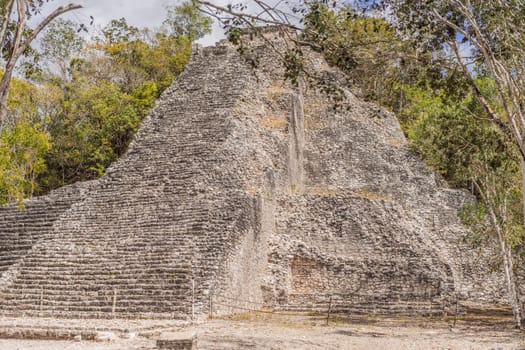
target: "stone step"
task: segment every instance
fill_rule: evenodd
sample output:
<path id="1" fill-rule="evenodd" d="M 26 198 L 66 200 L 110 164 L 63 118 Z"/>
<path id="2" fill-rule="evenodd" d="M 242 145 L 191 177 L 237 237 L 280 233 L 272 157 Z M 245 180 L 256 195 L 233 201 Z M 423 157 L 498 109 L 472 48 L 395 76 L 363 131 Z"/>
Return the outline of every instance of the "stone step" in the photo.
<path id="1" fill-rule="evenodd" d="M 187 310 L 181 311 L 165 312 L 150 312 L 142 310 L 130 310 L 112 313 L 112 310 L 108 310 L 105 308 L 101 308 L 98 310 L 83 311 L 69 310 L 13 310 L 0 310 L 0 315 L 8 317 L 18 317 L 22 316 L 33 317 L 46 317 L 72 319 L 111 319 L 115 318 L 130 319 L 173 319 L 188 320 L 191 312 Z"/>

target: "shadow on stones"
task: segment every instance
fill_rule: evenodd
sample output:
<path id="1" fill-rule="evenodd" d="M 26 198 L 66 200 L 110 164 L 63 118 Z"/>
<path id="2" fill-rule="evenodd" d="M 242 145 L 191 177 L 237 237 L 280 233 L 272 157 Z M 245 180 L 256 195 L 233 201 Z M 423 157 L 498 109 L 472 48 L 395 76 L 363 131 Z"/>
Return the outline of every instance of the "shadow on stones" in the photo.
<path id="1" fill-rule="evenodd" d="M 345 330 L 337 330 L 333 332 L 335 334 L 353 337 L 361 337 L 365 336 L 370 337 L 385 337 L 388 335 L 384 333 L 374 332 L 369 332 L 363 331 L 357 332 Z"/>

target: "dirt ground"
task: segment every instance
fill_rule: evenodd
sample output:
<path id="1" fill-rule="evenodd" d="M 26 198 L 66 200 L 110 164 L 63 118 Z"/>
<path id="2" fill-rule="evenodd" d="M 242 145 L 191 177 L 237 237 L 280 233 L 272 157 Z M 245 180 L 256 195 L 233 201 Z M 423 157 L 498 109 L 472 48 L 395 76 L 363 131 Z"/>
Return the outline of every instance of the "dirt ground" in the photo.
<path id="1" fill-rule="evenodd" d="M 418 350 L 425 349 L 450 350 L 525 350 L 525 332 L 514 330 L 509 322 L 490 319 L 460 320 L 454 328 L 451 320 L 410 319 L 358 318 L 337 318 L 328 325 L 322 316 L 318 317 L 250 314 L 246 314 L 226 319 L 218 319 L 184 327 L 177 326 L 157 328 L 152 328 L 127 335 L 127 340 L 115 330 L 116 339 L 108 341 L 54 341 L 32 340 L 0 339 L 0 350 L 155 350 L 155 342 L 162 332 L 183 330 L 197 333 L 199 350 L 273 349 L 300 350 L 312 349 L 393 350 Z"/>

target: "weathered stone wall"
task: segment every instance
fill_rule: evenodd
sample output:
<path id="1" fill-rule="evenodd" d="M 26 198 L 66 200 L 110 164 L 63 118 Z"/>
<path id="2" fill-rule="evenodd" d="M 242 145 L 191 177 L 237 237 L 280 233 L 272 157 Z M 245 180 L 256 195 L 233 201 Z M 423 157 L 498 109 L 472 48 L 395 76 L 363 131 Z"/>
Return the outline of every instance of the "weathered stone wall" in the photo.
<path id="1" fill-rule="evenodd" d="M 138 133 L 128 151 L 87 194 L 54 220 L 46 239 L 37 240 L 12 269 L 15 273 L 0 283 L 0 309 L 2 313 L 94 317 L 185 317 L 207 315 L 211 296 L 214 314 L 243 311 L 238 307 L 255 308 L 265 305 L 279 309 L 324 310 L 331 296 L 335 308 L 354 312 L 415 313 L 437 313 L 456 299 L 484 305 L 500 302 L 503 293 L 499 274 L 491 273 L 481 257 L 461 239 L 468 233 L 458 220 L 455 211 L 470 197 L 462 192 L 441 188 L 435 175 L 409 150 L 395 117 L 372 105 L 358 100 L 347 90 L 342 107 L 336 110 L 332 99 L 303 80 L 297 88 L 283 81 L 281 63 L 265 41 L 257 38 L 243 58 L 227 43 L 195 51 L 187 68 L 170 89 L 166 91 Z M 317 54 L 306 55 L 309 69 L 336 83 L 342 76 L 329 68 Z M 285 50 L 287 43 L 270 30 L 265 36 L 276 47 Z"/>
<path id="2" fill-rule="evenodd" d="M 52 234 L 51 229 L 55 221 L 74 203 L 80 201 L 85 197 L 93 183 L 87 182 L 85 183 L 79 183 L 61 188 L 52 192 L 48 195 L 32 199 L 28 199 L 24 201 L 22 206 L 15 204 L 11 204 L 0 207 L 0 278 L 4 277 L 3 274 L 8 271 L 11 266 L 17 263 L 39 242 L 50 238 Z"/>
<path id="3" fill-rule="evenodd" d="M 32 199 L 23 200 L 23 208 L 15 204 L 11 204 L 0 207 L 0 298 L 7 301 L 14 298 L 27 297 L 20 294 L 25 291 L 23 285 L 9 290 L 4 289 L 23 273 L 30 276 L 38 271 L 40 261 L 33 261 L 28 263 L 34 267 L 21 273 L 20 266 L 31 259 L 31 253 L 43 242 L 49 241 L 54 238 L 53 225 L 60 216 L 64 213 L 75 203 L 82 201 L 93 186 L 95 182 L 84 182 L 61 188 L 52 192 L 48 195 Z M 8 306 L 4 311 L 9 312 Z M 29 277 L 28 283 L 32 283 Z"/>
<path id="4" fill-rule="evenodd" d="M 260 152 L 264 152 L 271 163 L 263 163 L 272 171 L 274 188 L 270 197 L 275 201 L 275 231 L 271 236 L 267 283 L 263 286 L 266 304 L 279 308 L 305 310 L 326 310 L 331 295 L 335 309 L 357 312 L 412 313 L 440 313 L 458 299 L 461 303 L 484 305 L 501 303 L 505 293 L 501 273 L 492 271 L 486 262 L 487 255 L 464 242 L 468 232 L 459 222 L 457 211 L 465 202 L 473 200 L 466 192 L 444 188 L 442 182 L 409 148 L 395 116 L 372 104 L 363 102 L 344 89 L 345 100 L 337 103 L 304 81 L 295 88 L 284 82 L 275 56 L 268 53 L 267 45 L 261 41 L 254 45 L 247 57 L 255 58 L 258 65 L 256 86 L 248 93 L 249 99 L 241 101 L 238 108 L 245 119 L 258 120 L 258 126 L 251 125 Z M 318 55 L 310 53 L 306 58 L 309 70 L 334 83 L 344 80 L 341 74 L 329 68 Z M 278 34 L 268 33 L 276 47 L 284 48 L 285 44 L 277 38 Z"/>

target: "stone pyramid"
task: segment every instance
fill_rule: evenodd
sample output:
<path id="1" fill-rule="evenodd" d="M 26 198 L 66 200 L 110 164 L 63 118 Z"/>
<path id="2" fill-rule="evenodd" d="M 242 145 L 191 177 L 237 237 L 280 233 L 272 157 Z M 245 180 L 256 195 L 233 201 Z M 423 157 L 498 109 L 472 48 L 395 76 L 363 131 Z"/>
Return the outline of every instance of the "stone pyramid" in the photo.
<path id="1" fill-rule="evenodd" d="M 478 251 L 463 242 L 468 232 L 459 222 L 456 211 L 471 197 L 464 192 L 444 188 L 438 179 L 410 149 L 395 117 L 374 105 L 361 101 L 341 85 L 339 90 L 344 98 L 336 109 L 333 97 L 303 81 L 297 87 L 283 80 L 282 64 L 272 48 L 285 49 L 287 42 L 273 29 L 251 42 L 248 53 L 243 56 L 227 42 L 195 51 L 185 70 L 166 91 L 140 129 L 126 154 L 99 180 L 60 189 L 47 196 L 28 200 L 24 212 L 11 205 L 0 207 L 0 314 L 66 317 L 186 318 L 237 312 L 264 307 L 280 310 L 325 311 L 330 300 L 335 311 L 392 314 L 443 314 L 457 299 L 462 306 L 483 308 L 500 303 L 505 294 L 500 272 L 491 272 Z M 335 86 L 342 76 L 315 53 L 305 55 L 308 69 Z"/>

